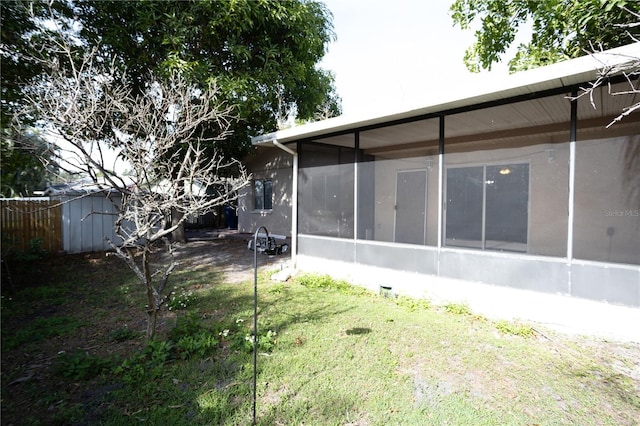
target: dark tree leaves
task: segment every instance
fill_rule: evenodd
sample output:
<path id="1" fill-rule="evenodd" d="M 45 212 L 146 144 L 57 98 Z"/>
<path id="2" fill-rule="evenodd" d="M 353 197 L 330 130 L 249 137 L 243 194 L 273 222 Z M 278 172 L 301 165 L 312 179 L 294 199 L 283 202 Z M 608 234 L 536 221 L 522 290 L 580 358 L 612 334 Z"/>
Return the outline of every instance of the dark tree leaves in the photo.
<path id="1" fill-rule="evenodd" d="M 334 92 L 332 75 L 316 66 L 325 53 L 326 46 L 334 37 L 330 13 L 323 4 L 312 1 L 283 1 L 217 0 L 213 1 L 164 1 L 130 2 L 113 1 L 79 2 L 77 14 L 83 23 L 83 36 L 93 44 L 100 43 L 104 57 L 119 56 L 122 66 L 139 79 L 135 83 L 142 88 L 150 70 L 161 76 L 177 69 L 195 83 L 215 82 L 228 104 L 234 106 L 237 120 L 233 127 L 233 135 L 225 145 L 228 155 L 239 157 L 246 152 L 249 136 L 276 129 L 278 116 L 295 106 L 299 119 L 311 119 L 319 105 L 330 103 L 334 112 L 339 113 L 339 100 Z"/>
<path id="2" fill-rule="evenodd" d="M 637 22 L 640 9 L 640 2 L 626 0 L 456 0 L 450 7 L 454 24 L 462 28 L 475 30 L 476 42 L 465 52 L 464 61 L 470 71 L 478 72 L 482 69 L 491 69 L 492 65 L 502 60 L 504 55 L 515 39 L 517 33 L 530 21 L 533 32 L 529 41 L 518 45 L 516 55 L 508 61 L 511 73 L 585 55 L 594 50 L 614 48 L 632 42 L 629 25 Z"/>

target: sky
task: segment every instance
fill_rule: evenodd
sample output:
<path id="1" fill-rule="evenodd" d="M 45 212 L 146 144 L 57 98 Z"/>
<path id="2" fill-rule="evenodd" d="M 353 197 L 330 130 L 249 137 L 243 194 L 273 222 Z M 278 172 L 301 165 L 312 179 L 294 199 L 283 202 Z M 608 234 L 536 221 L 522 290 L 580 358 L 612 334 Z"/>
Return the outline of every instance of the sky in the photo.
<path id="1" fill-rule="evenodd" d="M 474 38 L 473 31 L 454 27 L 448 10 L 453 0 L 323 0 L 333 15 L 334 30 L 338 40 L 328 45 L 328 52 L 318 66 L 335 73 L 337 92 L 342 99 L 343 115 L 369 115 L 410 108 L 414 106 L 430 103 L 430 99 L 446 96 L 450 92 L 458 92 L 471 84 L 481 84 L 490 79 L 505 77 L 508 73 L 506 64 L 498 64 L 490 73 L 472 74 L 466 68 L 463 59 L 466 48 L 472 45 Z"/>

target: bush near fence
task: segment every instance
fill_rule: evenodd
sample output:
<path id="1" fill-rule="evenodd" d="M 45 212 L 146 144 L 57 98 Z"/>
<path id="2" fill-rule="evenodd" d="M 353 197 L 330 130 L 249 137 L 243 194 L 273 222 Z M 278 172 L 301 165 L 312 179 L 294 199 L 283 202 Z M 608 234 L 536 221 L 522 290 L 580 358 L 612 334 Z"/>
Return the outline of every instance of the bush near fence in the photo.
<path id="1" fill-rule="evenodd" d="M 59 202 L 48 198 L 30 198 L 26 199 L 0 199 L 0 230 L 2 237 L 2 244 L 1 248 L 3 256 L 13 253 L 24 253 L 33 248 L 34 243 L 39 242 L 39 249 L 51 253 L 57 253 L 63 249 L 62 242 L 62 210 Z"/>

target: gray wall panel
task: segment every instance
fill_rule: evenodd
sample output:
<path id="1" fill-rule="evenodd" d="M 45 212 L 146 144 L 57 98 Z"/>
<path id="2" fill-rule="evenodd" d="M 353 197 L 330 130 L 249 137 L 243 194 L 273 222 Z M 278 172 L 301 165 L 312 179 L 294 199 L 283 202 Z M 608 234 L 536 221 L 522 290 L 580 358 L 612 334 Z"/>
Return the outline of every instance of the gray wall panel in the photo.
<path id="1" fill-rule="evenodd" d="M 338 260 L 346 262 L 354 262 L 354 244 L 353 240 L 339 239 L 331 239 L 312 237 L 301 235 L 298 236 L 298 253 L 301 255 L 317 257 L 330 260 Z"/>
<path id="2" fill-rule="evenodd" d="M 569 294 L 567 265 L 561 261 L 556 262 L 539 260 L 534 258 L 527 259 L 500 255 L 492 256 L 485 253 L 480 254 L 469 251 L 452 252 L 448 251 L 441 252 L 440 276 L 480 282 L 491 284 L 550 293 L 556 293 Z"/>
<path id="3" fill-rule="evenodd" d="M 610 264 L 606 265 L 586 264 L 573 264 L 571 269 L 572 275 L 572 282 L 571 295 L 596 300 L 635 306 L 640 306 L 640 270 L 634 270 L 633 268 L 619 267 Z"/>
<path id="4" fill-rule="evenodd" d="M 640 269 L 627 266 L 607 264 L 575 263 L 570 266 L 562 259 L 551 259 L 467 250 L 443 249 L 439 255 L 441 277 L 451 278 L 555 294 L 564 294 L 599 301 L 603 301 L 630 306 L 640 307 Z M 394 270 L 430 275 L 438 275 L 438 250 L 429 247 L 374 243 L 359 241 L 308 236 L 299 236 L 299 253 L 303 255 Z"/>
<path id="5" fill-rule="evenodd" d="M 437 274 L 437 251 L 434 249 L 429 249 L 419 246 L 412 247 L 402 246 L 386 246 L 362 242 L 356 242 L 356 262 L 360 264 L 368 265 L 404 271 L 435 275 Z"/>

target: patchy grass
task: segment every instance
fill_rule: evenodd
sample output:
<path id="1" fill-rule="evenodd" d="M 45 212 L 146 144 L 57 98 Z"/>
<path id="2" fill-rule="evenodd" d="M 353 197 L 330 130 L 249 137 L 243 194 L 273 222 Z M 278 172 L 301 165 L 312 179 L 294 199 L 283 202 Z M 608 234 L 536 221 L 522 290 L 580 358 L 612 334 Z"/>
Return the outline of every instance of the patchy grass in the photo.
<path id="1" fill-rule="evenodd" d="M 504 334 L 518 336 L 526 338 L 535 336 L 536 332 L 532 326 L 528 324 L 524 324 L 503 320 L 499 320 L 495 325 L 498 331 Z"/>
<path id="2" fill-rule="evenodd" d="M 427 301 L 382 297 L 324 276 L 305 275 L 290 283 L 271 283 L 264 272 L 259 281 L 258 378 L 258 424 L 358 425 L 415 424 L 533 425 L 537 424 L 632 425 L 640 418 L 640 345 L 562 336 L 546 330 L 543 335 L 527 324 L 491 321 L 473 314 L 466 305 L 431 306 Z M 44 286 L 2 295 L 2 410 L 3 424 L 124 424 L 227 425 L 252 424 L 252 347 L 253 283 L 225 284 L 216 266 L 190 268 L 173 276 L 177 304 L 161 318 L 158 341 L 144 344 L 144 291 L 118 260 L 94 255 L 62 258 L 49 266 L 50 281 Z M 60 330 L 56 318 L 65 318 L 71 328 Z M 33 334 L 37 322 L 42 330 L 56 330 Z"/>

